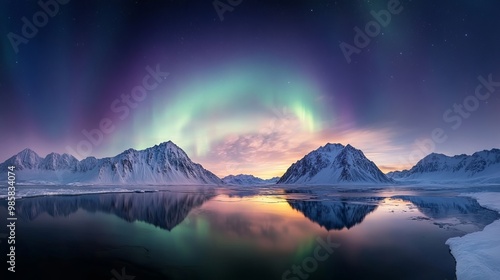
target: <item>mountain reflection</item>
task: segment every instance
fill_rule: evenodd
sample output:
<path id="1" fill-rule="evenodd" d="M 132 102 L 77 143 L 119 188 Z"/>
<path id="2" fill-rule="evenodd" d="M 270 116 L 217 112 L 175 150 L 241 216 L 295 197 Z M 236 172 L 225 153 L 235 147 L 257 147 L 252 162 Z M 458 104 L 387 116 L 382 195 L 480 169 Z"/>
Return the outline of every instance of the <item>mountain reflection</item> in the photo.
<path id="1" fill-rule="evenodd" d="M 53 217 L 68 216 L 79 209 L 83 209 L 90 212 L 100 212 L 113 214 L 129 222 L 142 221 L 170 231 L 184 220 L 191 210 L 198 207 L 215 196 L 214 191 L 207 190 L 195 193 L 161 192 L 135 193 L 114 193 L 90 195 L 68 196 L 55 196 L 39 197 L 24 199 L 19 202 L 18 214 L 23 218 L 30 220 L 34 219 L 43 213 L 46 213 Z"/>
<path id="2" fill-rule="evenodd" d="M 496 219 L 499 215 L 495 212 L 482 207 L 480 205 L 476 200 L 469 197 L 451 197 L 429 196 L 396 196 L 392 198 L 401 199 L 411 203 L 417 207 L 419 211 L 428 217 L 435 219 L 441 219 L 453 217 L 459 218 L 464 215 L 468 215 L 474 217 L 474 220 L 479 221 L 491 221 Z"/>
<path id="3" fill-rule="evenodd" d="M 328 230 L 340 230 L 344 228 L 349 229 L 362 222 L 367 215 L 372 212 L 378 207 L 377 203 L 384 198 L 372 197 L 366 198 L 335 198 L 325 201 L 299 200 L 288 200 L 289 205 L 294 209 L 301 212 L 304 216 Z"/>

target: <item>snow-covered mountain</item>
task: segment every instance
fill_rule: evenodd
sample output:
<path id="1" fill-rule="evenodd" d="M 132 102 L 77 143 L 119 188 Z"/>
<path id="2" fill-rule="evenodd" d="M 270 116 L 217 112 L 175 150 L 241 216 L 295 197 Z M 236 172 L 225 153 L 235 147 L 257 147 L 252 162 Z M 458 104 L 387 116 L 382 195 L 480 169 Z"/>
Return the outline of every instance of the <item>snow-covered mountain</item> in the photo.
<path id="1" fill-rule="evenodd" d="M 114 157 L 98 159 L 91 157 L 79 161 L 71 155 L 52 153 L 43 158 L 37 155 L 34 151 L 27 149 L 10 158 L 0 165 L 0 170 L 6 170 L 7 166 L 15 165 L 19 182 L 23 183 L 66 184 L 177 184 L 188 184 L 192 185 L 203 184 L 224 184 L 218 177 L 198 164 L 192 162 L 185 152 L 172 142 L 168 141 L 140 151 L 129 149 Z"/>
<path id="2" fill-rule="evenodd" d="M 240 174 L 238 175 L 229 175 L 223 178 L 222 179 L 223 182 L 227 184 L 238 185 L 254 185 L 271 184 L 275 184 L 279 179 L 279 177 L 274 177 L 270 179 L 262 179 L 254 176 L 252 175 Z"/>
<path id="3" fill-rule="evenodd" d="M 468 156 L 464 154 L 450 157 L 442 154 L 433 153 L 425 157 L 409 170 L 398 171 L 387 173 L 388 177 L 402 182 L 421 183 L 500 183 L 500 149 L 493 149 L 481 151 Z"/>
<path id="4" fill-rule="evenodd" d="M 25 149 L 20 152 L 12 157 L 6 160 L 4 163 L 0 164 L 1 170 L 5 170 L 4 166 L 16 166 L 17 171 L 21 170 L 30 169 L 35 169 L 39 166 L 43 159 L 37 154 L 33 151 L 29 149 Z"/>
<path id="5" fill-rule="evenodd" d="M 340 144 L 331 144 L 329 143 L 309 153 L 303 158 L 290 166 L 283 176 L 279 179 L 278 184 L 328 184 L 351 183 L 392 183 L 392 180 L 387 177 L 374 163 L 366 158 L 362 151 L 356 149 L 350 145 L 344 146 Z"/>
<path id="6" fill-rule="evenodd" d="M 46 170 L 75 170 L 78 163 L 78 160 L 74 157 L 68 154 L 62 154 L 62 155 L 55 153 L 49 153 L 45 158 L 41 159 L 39 164 L 38 165 L 39 168 Z M 30 152 L 34 153 L 33 151 Z"/>

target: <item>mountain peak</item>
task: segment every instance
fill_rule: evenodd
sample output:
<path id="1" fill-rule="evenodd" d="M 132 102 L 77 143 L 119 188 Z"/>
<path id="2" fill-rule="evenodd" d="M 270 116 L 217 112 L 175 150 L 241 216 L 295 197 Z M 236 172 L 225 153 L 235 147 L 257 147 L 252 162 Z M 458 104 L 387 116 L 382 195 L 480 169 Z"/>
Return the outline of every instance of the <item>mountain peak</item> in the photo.
<path id="1" fill-rule="evenodd" d="M 177 145 L 170 140 L 169 140 L 165 142 L 163 142 L 157 145 L 158 146 L 162 147 L 165 146 L 173 146 L 178 147 Z"/>
<path id="2" fill-rule="evenodd" d="M 393 181 L 387 178 L 374 163 L 367 159 L 361 151 L 348 144 L 346 147 L 341 144 L 335 144 L 327 143 L 327 144 L 311 152 L 295 163 L 291 165 L 278 182 L 288 184 L 335 184 L 348 182 L 353 183 L 390 183 Z"/>
<path id="3" fill-rule="evenodd" d="M 342 151 L 342 153 L 348 153 L 346 152 L 360 154 L 363 156 L 364 156 L 363 152 L 361 150 L 357 149 L 351 145 L 349 144 L 347 144 Z"/>
<path id="4" fill-rule="evenodd" d="M 15 155 L 5 161 L 2 165 L 2 166 L 6 165 L 8 166 L 12 165 L 14 166 L 19 170 L 28 169 L 32 169 L 37 168 L 38 165 L 42 159 L 37 153 L 32 150 L 28 148 L 26 148 L 21 151 Z"/>
<path id="5" fill-rule="evenodd" d="M 26 148 L 24 149 L 17 154 L 17 155 L 21 156 L 28 155 L 34 155 L 39 156 L 36 152 L 28 148 Z"/>
<path id="6" fill-rule="evenodd" d="M 323 146 L 319 148 L 333 148 L 331 147 L 340 148 L 344 148 L 345 146 L 339 143 L 328 143 Z"/>
<path id="7" fill-rule="evenodd" d="M 317 149 L 311 152 L 312 153 L 331 153 L 336 154 L 345 148 L 342 144 L 336 143 L 328 143 L 323 146 L 321 146 Z"/>
<path id="8" fill-rule="evenodd" d="M 148 149 L 156 149 L 167 150 L 180 151 L 183 153 L 185 152 L 178 146 L 173 142 L 169 140 L 170 141 L 163 142 Z M 147 148 L 146 150 L 148 150 Z"/>
<path id="9" fill-rule="evenodd" d="M 447 156 L 441 153 L 436 153 L 434 152 L 430 154 L 426 157 L 447 157 Z"/>

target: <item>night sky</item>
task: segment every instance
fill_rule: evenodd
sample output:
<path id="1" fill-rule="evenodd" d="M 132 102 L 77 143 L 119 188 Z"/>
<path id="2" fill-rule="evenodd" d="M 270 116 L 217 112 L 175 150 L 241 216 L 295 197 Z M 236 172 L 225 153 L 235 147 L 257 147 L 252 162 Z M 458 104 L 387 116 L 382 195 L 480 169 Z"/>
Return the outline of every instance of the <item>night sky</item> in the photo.
<path id="1" fill-rule="evenodd" d="M 282 175 L 288 166 L 310 151 L 329 142 L 348 144 L 360 149 L 384 171 L 409 167 L 431 151 L 453 155 L 499 147 L 500 83 L 500 34 L 498 18 L 500 1 L 373 1 L 260 1 L 238 0 L 202 1 L 111 1 L 43 0 L 51 16 L 35 1 L 7 0 L 0 3 L 0 33 L 2 37 L 0 64 L 0 162 L 28 147 L 44 157 L 48 152 L 71 153 L 78 158 L 113 156 L 128 148 L 142 149 L 170 140 L 180 146 L 192 159 L 220 176 L 245 173 L 267 178 Z M 348 45 L 351 52 L 347 59 L 341 47 Z M 95 138 L 90 143 L 83 130 Z M 37 28 L 36 32 L 29 28 L 25 22 Z"/>

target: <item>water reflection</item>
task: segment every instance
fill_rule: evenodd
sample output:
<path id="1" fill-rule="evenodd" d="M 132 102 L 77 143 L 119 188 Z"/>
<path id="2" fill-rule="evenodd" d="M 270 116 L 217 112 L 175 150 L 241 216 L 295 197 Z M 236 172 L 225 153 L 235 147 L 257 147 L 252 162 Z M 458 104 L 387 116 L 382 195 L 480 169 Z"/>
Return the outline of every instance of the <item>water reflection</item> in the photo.
<path id="1" fill-rule="evenodd" d="M 33 220 L 44 212 L 53 217 L 68 216 L 79 209 L 83 209 L 90 212 L 101 212 L 113 214 L 129 222 L 142 221 L 170 231 L 184 220 L 191 210 L 198 207 L 215 196 L 214 190 L 203 190 L 196 193 L 164 192 L 134 193 L 116 193 L 88 195 L 68 196 L 54 196 L 38 197 L 20 200 L 19 203 L 18 215 L 28 220 Z"/>
<path id="2" fill-rule="evenodd" d="M 257 237 L 274 242 L 289 229 L 292 216 L 287 208 L 296 210 L 309 220 L 329 231 L 334 230 L 350 229 L 364 221 L 367 215 L 375 211 L 384 197 L 355 197 L 343 196 L 326 198 L 307 192 L 304 197 L 297 197 L 295 192 L 285 194 L 285 198 L 257 195 L 248 197 L 244 195 L 233 197 L 246 197 L 245 201 L 228 197 L 224 203 L 208 204 L 205 210 L 213 213 L 207 217 L 214 228 L 224 228 L 225 233 L 243 237 Z M 142 221 L 170 231 L 182 222 L 193 209 L 199 207 L 216 196 L 215 190 L 203 189 L 196 192 L 161 192 L 139 193 L 117 193 L 71 196 L 49 196 L 24 199 L 19 202 L 19 215 L 28 220 L 33 220 L 43 213 L 56 217 L 67 216 L 81 209 L 91 212 L 100 212 L 109 213 L 129 222 Z M 426 216 L 435 220 L 453 217 L 460 220 L 466 215 L 468 220 L 473 220 L 480 223 L 493 220 L 499 217 L 497 213 L 483 208 L 473 199 L 466 197 L 412 196 L 395 196 L 391 199 L 400 199 L 410 203 Z M 258 208 L 265 211 L 254 212 L 259 202 Z M 224 196 L 219 195 L 217 201 L 221 202 Z M 275 227 L 283 224 L 283 228 Z"/>
<path id="3" fill-rule="evenodd" d="M 488 223 L 498 218 L 498 213 L 481 207 L 479 203 L 476 200 L 469 197 L 452 197 L 430 196 L 396 196 L 395 198 L 404 200 L 411 203 L 417 207 L 419 211 L 428 217 L 434 219 L 444 219 L 452 217 L 459 219 L 466 215 L 468 220 L 472 220 L 483 223 Z"/>
<path id="4" fill-rule="evenodd" d="M 383 199 L 378 197 L 356 198 L 343 198 L 333 198 L 327 201 L 301 200 L 288 200 L 288 202 L 292 208 L 304 214 L 304 216 L 328 230 L 341 230 L 345 228 L 349 229 L 362 222 L 367 215 L 377 209 L 379 201 Z"/>
<path id="5" fill-rule="evenodd" d="M 316 271 L 310 274 L 310 279 L 448 279 L 454 278 L 455 262 L 444 242 L 449 238 L 477 230 L 494 220 L 492 212 L 480 207 L 475 200 L 463 197 L 432 197 L 427 194 L 411 196 L 395 196 L 377 193 L 328 193 L 273 190 L 246 189 L 232 191 L 230 195 L 208 190 L 188 192 L 121 193 L 72 196 L 57 196 L 26 198 L 19 201 L 20 229 L 19 238 L 24 241 L 19 247 L 19 254 L 28 259 L 22 266 L 37 268 L 23 272 L 31 274 L 23 279 L 34 279 L 40 275 L 49 278 L 54 262 L 64 269 L 64 276 L 82 269 L 82 263 L 86 264 L 82 279 L 101 279 L 103 275 L 108 275 L 111 268 L 122 267 L 124 262 L 137 279 L 155 279 L 150 274 L 159 275 L 156 279 L 282 279 L 284 272 L 314 255 L 318 237 L 330 239 L 341 246 L 323 262 L 319 263 Z M 461 226 L 460 231 L 443 229 L 428 222 L 412 219 L 416 215 L 427 216 L 426 220 L 456 218 L 478 226 Z M 122 222 L 142 221 L 158 227 Z M 0 206 L 0 215 L 6 215 L 6 209 Z M 92 214 L 96 212 L 106 213 L 111 215 Z"/>

